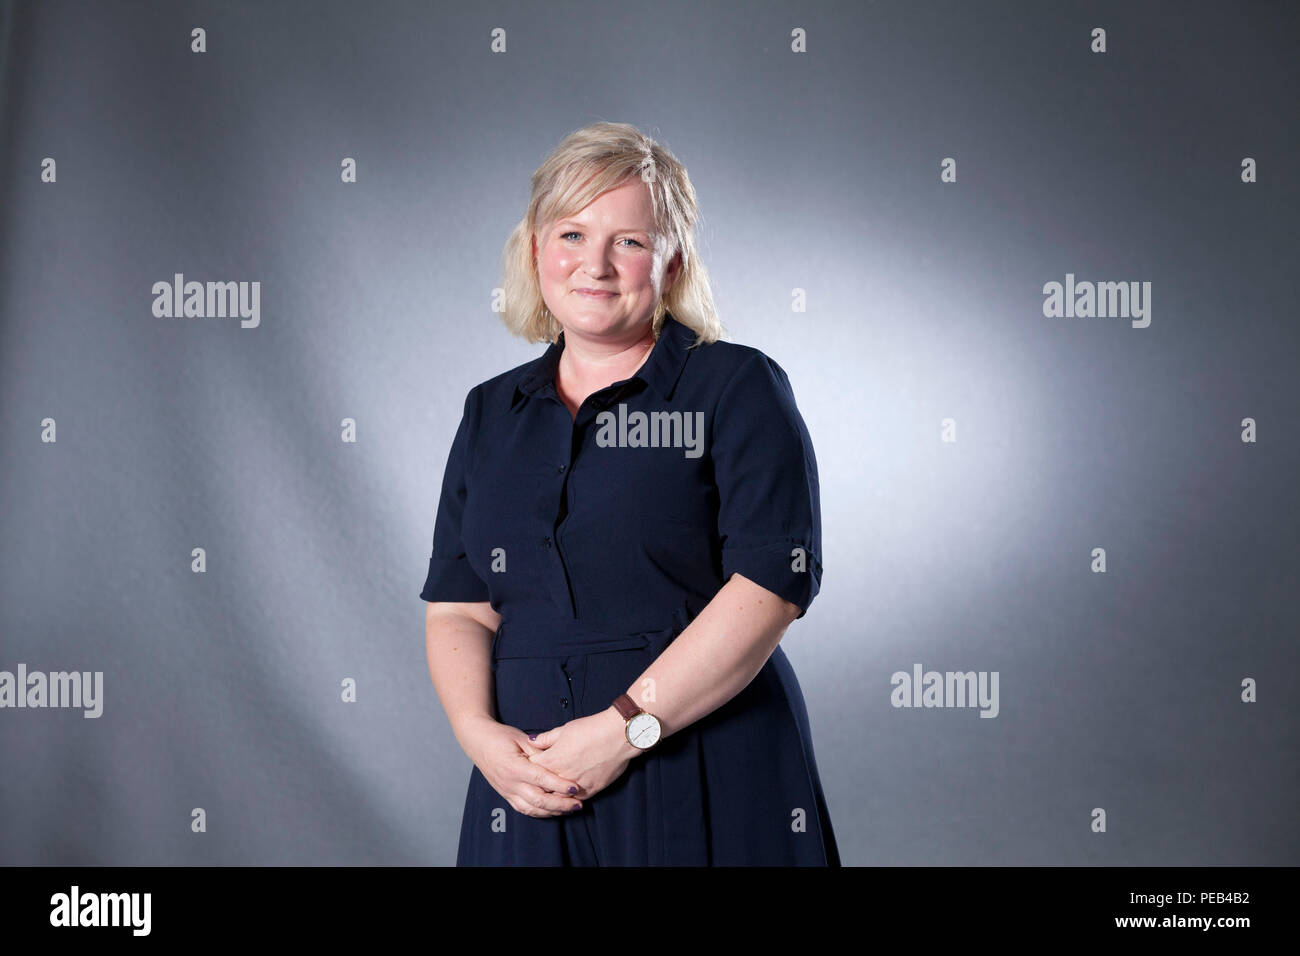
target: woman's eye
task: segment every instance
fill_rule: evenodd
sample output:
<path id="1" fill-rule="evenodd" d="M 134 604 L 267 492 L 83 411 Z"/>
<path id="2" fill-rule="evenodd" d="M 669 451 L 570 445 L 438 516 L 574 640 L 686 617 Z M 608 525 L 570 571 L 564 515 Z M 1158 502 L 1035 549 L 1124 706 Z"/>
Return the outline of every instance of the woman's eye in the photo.
<path id="1" fill-rule="evenodd" d="M 572 231 L 561 234 L 560 238 L 567 239 L 571 236 L 577 236 L 582 235 L 575 231 Z M 624 241 L 633 242 L 637 247 L 644 248 L 644 245 L 637 240 L 630 237 L 625 237 Z"/>

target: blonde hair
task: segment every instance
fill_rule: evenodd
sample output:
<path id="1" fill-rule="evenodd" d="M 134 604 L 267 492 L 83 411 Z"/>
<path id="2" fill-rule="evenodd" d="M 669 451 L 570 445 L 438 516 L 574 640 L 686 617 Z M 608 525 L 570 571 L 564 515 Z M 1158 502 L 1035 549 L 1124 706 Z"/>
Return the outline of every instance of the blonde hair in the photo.
<path id="1" fill-rule="evenodd" d="M 541 227 L 577 213 L 603 193 L 640 177 L 649 187 L 656 230 L 669 242 L 668 262 L 676 252 L 681 254 L 681 268 L 669 291 L 658 301 L 651 323 L 657 339 L 666 312 L 696 333 L 695 345 L 718 340 L 726 333 L 715 311 L 708 275 L 697 255 L 693 233 L 699 213 L 694 190 L 684 166 L 667 150 L 627 123 L 596 122 L 574 131 L 564 138 L 531 177 L 531 194 L 526 214 L 510 234 L 503 251 L 504 309 L 500 317 L 510 332 L 531 342 L 555 342 L 562 328 L 547 308 L 542 296 L 532 246 L 533 235 Z"/>

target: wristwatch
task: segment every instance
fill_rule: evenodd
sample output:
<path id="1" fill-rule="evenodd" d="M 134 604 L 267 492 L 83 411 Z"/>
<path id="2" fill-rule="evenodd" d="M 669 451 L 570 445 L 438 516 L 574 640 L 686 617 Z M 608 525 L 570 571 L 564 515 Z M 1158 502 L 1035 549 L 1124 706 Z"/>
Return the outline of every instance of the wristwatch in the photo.
<path id="1" fill-rule="evenodd" d="M 662 731 L 661 724 L 655 716 L 642 710 L 627 693 L 623 693 L 611 704 L 625 720 L 625 737 L 631 745 L 642 751 L 650 749 L 659 741 Z"/>

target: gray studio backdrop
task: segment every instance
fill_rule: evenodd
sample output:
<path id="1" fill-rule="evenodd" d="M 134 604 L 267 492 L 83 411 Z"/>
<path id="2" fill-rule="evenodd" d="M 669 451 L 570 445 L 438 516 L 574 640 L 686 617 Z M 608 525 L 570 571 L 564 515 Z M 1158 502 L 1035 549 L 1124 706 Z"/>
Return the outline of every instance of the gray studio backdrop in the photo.
<path id="1" fill-rule="evenodd" d="M 0 708 L 0 862 L 11 864 L 451 864 L 470 765 L 450 732 L 426 671 L 421 599 L 443 466 L 468 388 L 543 351 L 508 335 L 491 309 L 504 237 L 523 213 L 530 173 L 565 133 L 595 119 L 630 121 L 671 148 L 690 170 L 704 211 L 700 245 L 730 337 L 764 350 L 788 371 L 820 461 L 825 553 L 821 595 L 783 641 L 803 685 L 832 818 L 846 864 L 1297 864 L 1297 354 L 1296 6 L 1288 3 L 462 4 L 35 2 L 0 6 L 0 378 L 3 475 L 0 671 L 103 673 L 98 718 L 71 707 Z M 258 319 L 155 317 L 155 283 L 258 282 Z M 959 706 L 947 683 L 920 708 L 894 674 L 997 676 L 995 707 Z M 1068 314 L 1050 315 L 1050 282 L 1062 285 Z"/>

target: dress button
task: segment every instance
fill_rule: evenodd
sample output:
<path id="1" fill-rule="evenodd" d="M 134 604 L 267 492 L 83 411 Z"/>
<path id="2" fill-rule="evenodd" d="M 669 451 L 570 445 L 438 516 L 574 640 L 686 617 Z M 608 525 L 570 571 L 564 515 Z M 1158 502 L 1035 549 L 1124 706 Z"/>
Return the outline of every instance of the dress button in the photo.
<path id="1" fill-rule="evenodd" d="M 562 473 L 566 470 L 566 466 L 564 464 L 560 464 L 557 469 L 558 473 Z"/>
<path id="2" fill-rule="evenodd" d="M 569 705 L 569 699 L 566 697 L 561 697 L 560 700 L 560 704 L 562 708 L 567 708 Z"/>
<path id="3" fill-rule="evenodd" d="M 543 539 L 543 546 L 548 549 L 551 548 L 552 543 L 551 538 L 548 536 Z"/>

